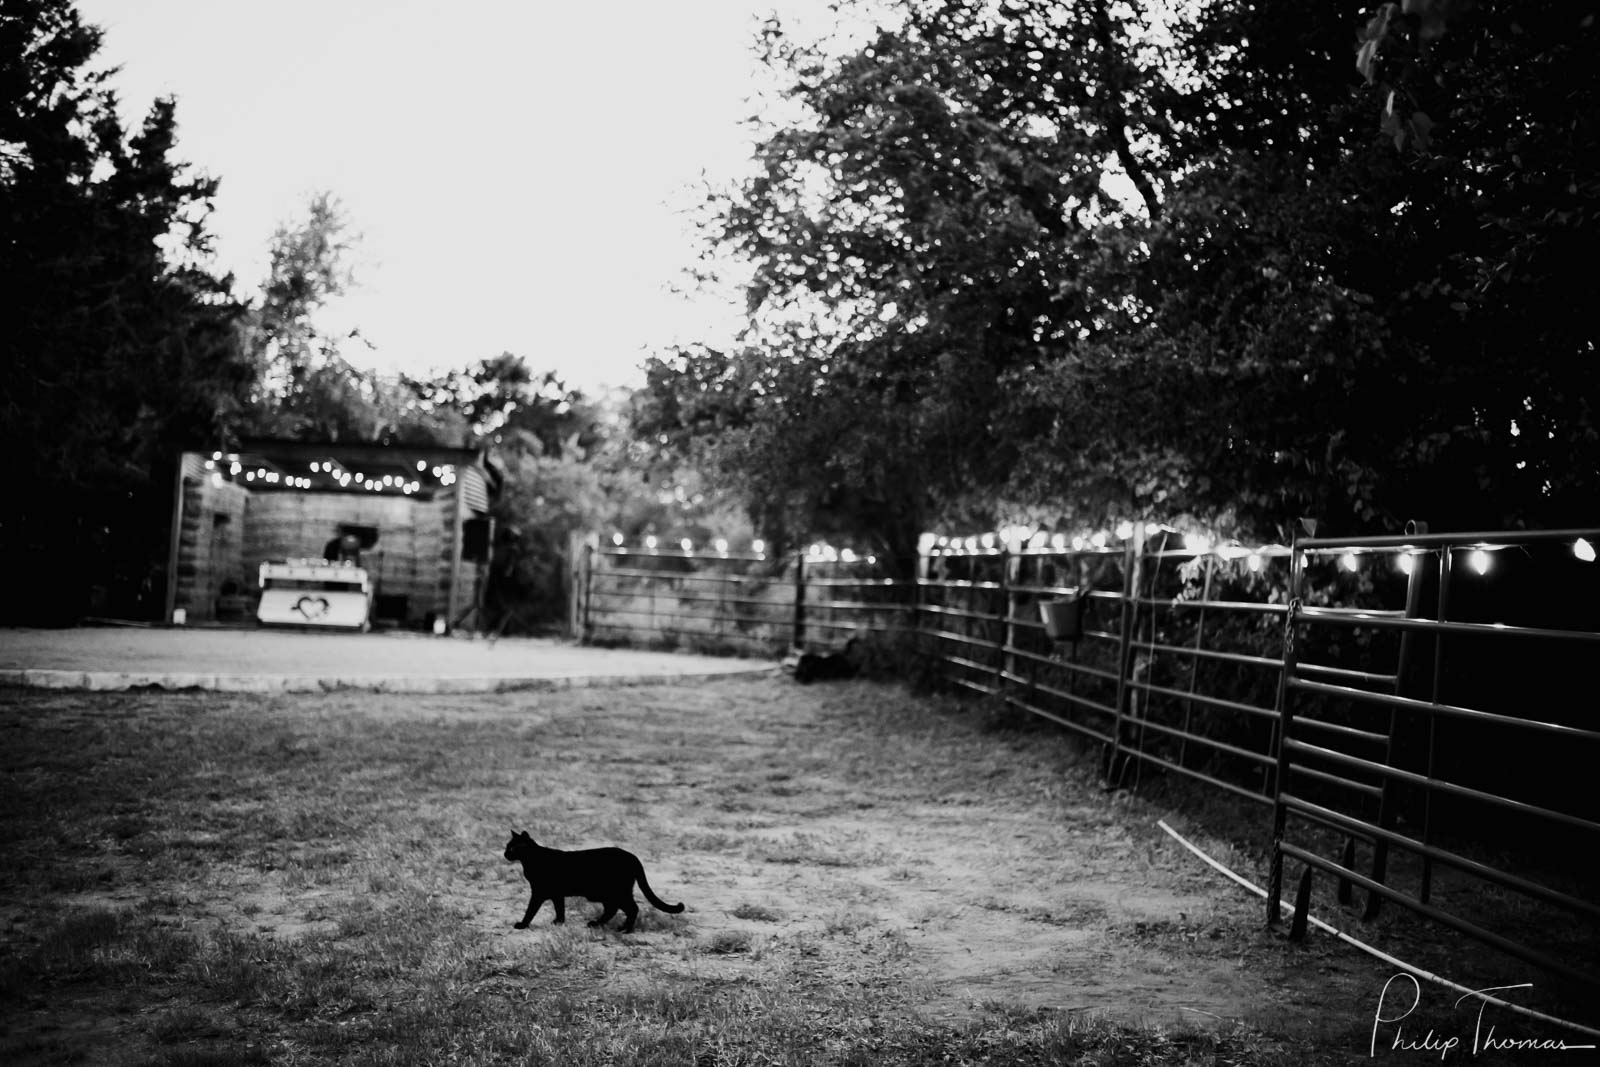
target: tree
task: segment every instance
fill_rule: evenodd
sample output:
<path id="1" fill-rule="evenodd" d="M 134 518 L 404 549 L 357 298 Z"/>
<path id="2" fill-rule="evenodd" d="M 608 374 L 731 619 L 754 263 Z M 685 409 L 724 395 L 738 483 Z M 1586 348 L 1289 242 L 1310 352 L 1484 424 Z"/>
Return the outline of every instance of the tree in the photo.
<path id="1" fill-rule="evenodd" d="M 1079 266 L 1096 256 L 1098 219 L 1121 209 L 1104 184 L 1120 167 L 1154 214 L 1161 206 L 1147 159 L 1164 123 L 1139 75 L 1149 63 L 1134 47 L 1142 28 L 1104 3 L 1078 5 L 1061 18 L 1033 4 L 978 5 L 906 0 L 902 23 L 842 59 L 792 44 L 775 25 L 765 37 L 766 59 L 790 72 L 804 121 L 772 132 L 758 146 L 758 174 L 726 199 L 709 233 L 714 243 L 749 259 L 754 342 L 735 356 L 693 348 L 652 365 L 649 406 L 638 431 L 688 454 L 691 437 L 703 458 L 750 501 L 757 523 L 773 538 L 837 532 L 909 560 L 920 529 L 939 519 L 994 520 L 997 501 L 990 490 L 1017 461 L 1016 440 L 999 421 L 1006 376 L 1037 361 L 1040 352 L 1096 328 Z"/>
<path id="2" fill-rule="evenodd" d="M 1413 516 L 1443 528 L 1586 522 L 1600 465 L 1600 371 L 1584 309 L 1600 294 L 1595 272 L 1571 269 L 1596 236 L 1595 19 L 1586 6 L 1413 0 L 1372 13 L 1358 0 L 1315 6 L 1290 19 L 1263 5 L 1214 0 L 1182 8 L 903 0 L 898 25 L 839 58 L 796 47 L 771 30 L 766 55 L 790 74 L 803 119 L 768 134 L 758 148 L 758 174 L 723 202 L 709 234 L 751 263 L 752 334 L 737 354 L 690 348 L 656 363 L 638 429 L 651 442 L 702 462 L 745 496 L 764 528 L 795 534 L 841 529 L 902 544 L 918 526 L 1028 518 L 1086 526 L 1121 517 L 1192 521 L 1249 537 L 1272 536 L 1304 514 L 1337 531 L 1392 530 Z"/>
<path id="3" fill-rule="evenodd" d="M 342 353 L 345 342 L 366 342 L 357 329 L 342 337 L 330 333 L 319 319 L 326 308 L 356 283 L 348 259 L 358 241 L 345 211 L 333 194 L 321 191 L 310 199 L 303 221 L 279 225 L 272 239 L 269 270 L 259 301 L 247 315 L 245 337 L 259 376 L 246 430 L 253 435 L 311 440 L 416 445 L 458 445 L 466 435 L 466 418 L 450 406 L 433 403 L 420 383 L 352 365 Z"/>
<path id="4" fill-rule="evenodd" d="M 1566 266 L 1592 236 L 1596 203 L 1592 18 L 1562 5 L 1477 5 L 1453 19 L 1407 70 L 1416 88 L 1404 107 L 1430 110 L 1404 128 L 1426 128 L 1427 142 L 1371 120 L 1391 89 L 1368 87 L 1347 41 L 1364 16 L 1358 4 L 1319 7 L 1287 20 L 1256 6 L 1214 3 L 1180 34 L 1180 50 L 1193 82 L 1172 108 L 1170 195 L 1158 225 L 1120 228 L 1119 252 L 1098 274 L 1123 295 L 1101 344 L 1065 346 L 1032 374 L 1017 376 L 1018 424 L 1042 443 L 1012 478 L 1012 493 L 1034 501 L 1067 498 L 1107 481 L 1123 513 L 1224 516 L 1262 533 L 1300 514 L 1319 515 L 1335 530 L 1395 529 L 1408 517 L 1426 518 L 1438 529 L 1585 522 L 1600 458 L 1591 400 L 1599 384 L 1588 324 L 1570 312 L 1599 296 L 1592 274 Z M 1398 13 L 1390 28 L 1419 40 L 1427 23 Z"/>
<path id="5" fill-rule="evenodd" d="M 205 227 L 217 183 L 173 159 L 177 124 L 174 102 L 160 99 L 131 135 L 122 125 L 108 73 L 91 67 L 102 37 L 66 0 L 7 3 L 0 14 L 0 281 L 5 293 L 0 329 L 6 349 L 0 360 L 0 442 L 14 472 L 0 526 L 0 545 L 22 579 L 50 584 L 7 599 L 7 616 L 68 622 L 92 607 L 148 615 L 159 608 L 175 454 L 184 445 L 222 441 L 253 380 L 236 335 L 241 309 L 230 295 L 231 280 L 209 273 L 210 239 Z"/>

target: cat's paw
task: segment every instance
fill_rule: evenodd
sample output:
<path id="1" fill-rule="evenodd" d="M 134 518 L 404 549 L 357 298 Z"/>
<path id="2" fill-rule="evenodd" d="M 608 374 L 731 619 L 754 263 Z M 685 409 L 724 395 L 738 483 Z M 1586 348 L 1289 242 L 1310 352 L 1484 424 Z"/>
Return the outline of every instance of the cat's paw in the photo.
<path id="1" fill-rule="evenodd" d="M 529 921 L 518 921 L 513 924 L 515 929 L 526 929 L 529 925 Z"/>
<path id="2" fill-rule="evenodd" d="M 603 925 L 601 921 L 597 919 L 597 920 L 588 921 L 587 926 L 591 928 L 595 928 L 599 927 Z"/>
<path id="3" fill-rule="evenodd" d="M 553 925 L 560 925 L 564 924 L 564 918 L 555 918 L 552 922 Z"/>

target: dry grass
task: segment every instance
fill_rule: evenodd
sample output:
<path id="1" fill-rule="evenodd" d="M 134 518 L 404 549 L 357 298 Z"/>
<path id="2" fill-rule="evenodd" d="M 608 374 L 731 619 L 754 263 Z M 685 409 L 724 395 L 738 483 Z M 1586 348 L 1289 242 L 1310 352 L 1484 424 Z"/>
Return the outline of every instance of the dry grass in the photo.
<path id="1" fill-rule="evenodd" d="M 1329 944 L 1293 948 L 1259 930 L 1254 908 L 1196 872 L 1125 798 L 1108 797 L 1058 734 L 986 728 L 983 717 L 868 682 L 808 688 L 768 677 L 691 686 L 439 698 L 346 694 L 304 697 L 0 692 L 0 1012 L 0 1061 L 9 1064 L 933 1064 L 937 1063 L 1254 1064 L 1364 1061 L 1367 997 L 1384 976 Z M 586 929 L 593 905 L 570 900 L 568 925 L 552 927 L 547 906 L 528 931 L 511 930 L 527 899 L 519 871 L 499 856 L 512 826 L 558 848 L 618 843 L 641 855 L 658 896 L 689 904 L 681 916 L 643 908 L 635 934 Z M 1339 999 L 1329 995 L 1328 972 L 1342 972 Z"/>

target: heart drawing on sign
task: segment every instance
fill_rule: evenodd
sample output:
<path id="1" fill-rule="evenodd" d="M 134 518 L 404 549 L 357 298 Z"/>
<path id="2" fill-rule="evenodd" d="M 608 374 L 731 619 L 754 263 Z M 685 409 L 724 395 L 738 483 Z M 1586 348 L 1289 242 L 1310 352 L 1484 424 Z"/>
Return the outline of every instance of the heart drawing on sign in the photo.
<path id="1" fill-rule="evenodd" d="M 296 611 L 309 621 L 322 617 L 328 612 L 329 602 L 323 597 L 302 596 L 294 606 Z"/>

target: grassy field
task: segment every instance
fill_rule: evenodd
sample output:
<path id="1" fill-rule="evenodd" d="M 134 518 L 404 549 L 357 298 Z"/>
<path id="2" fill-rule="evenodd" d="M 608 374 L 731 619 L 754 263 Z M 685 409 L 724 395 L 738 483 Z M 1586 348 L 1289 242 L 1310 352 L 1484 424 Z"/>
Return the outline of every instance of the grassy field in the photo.
<path id="1" fill-rule="evenodd" d="M 1262 926 L 1260 908 L 1160 834 L 1147 801 L 1100 791 L 1093 771 L 1061 736 L 872 682 L 798 687 L 780 676 L 699 684 L 456 697 L 0 692 L 0 1063 L 217 1064 L 1278 1064 L 1367 1062 L 1373 1012 L 1390 970 L 1323 938 L 1295 946 Z M 500 856 L 513 827 L 557 848 L 619 844 L 641 855 L 658 896 L 689 905 L 681 916 L 644 908 L 634 934 L 586 927 L 596 906 L 572 900 L 564 927 L 544 908 L 529 930 L 512 930 L 528 899 L 520 871 Z M 1378 1062 L 1438 1062 L 1438 1054 L 1378 1047 Z"/>

